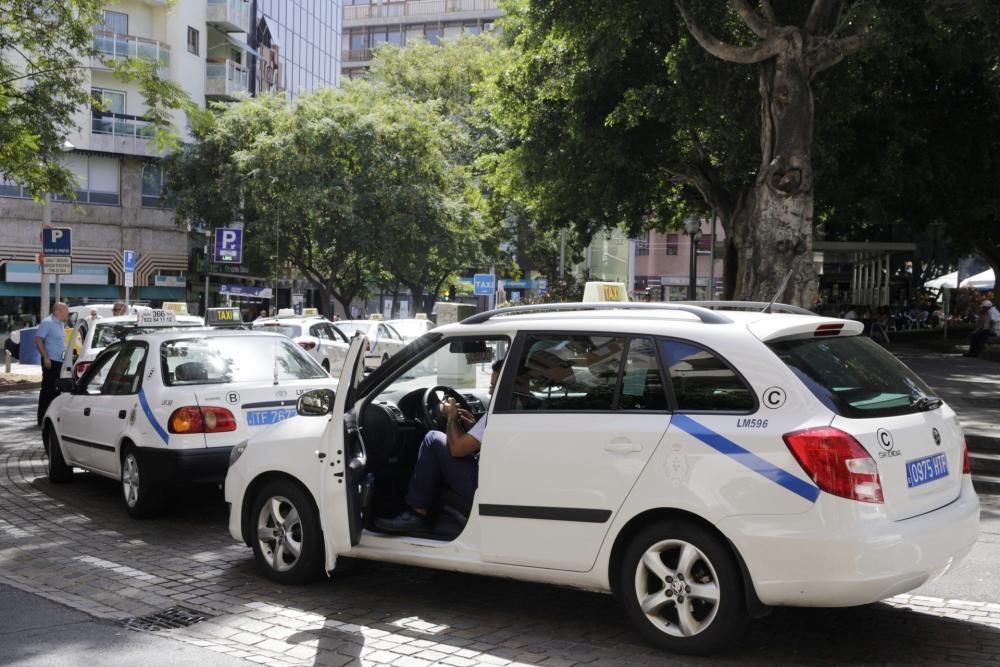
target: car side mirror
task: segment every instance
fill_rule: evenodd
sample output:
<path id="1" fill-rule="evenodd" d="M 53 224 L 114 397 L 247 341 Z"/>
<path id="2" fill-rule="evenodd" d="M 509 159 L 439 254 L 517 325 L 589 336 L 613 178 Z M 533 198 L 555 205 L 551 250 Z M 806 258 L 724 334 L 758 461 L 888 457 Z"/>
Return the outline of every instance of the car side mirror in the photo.
<path id="1" fill-rule="evenodd" d="M 72 393 L 76 388 L 76 384 L 74 380 L 70 378 L 59 378 L 57 381 L 57 387 L 60 392 L 65 393 Z"/>
<path id="2" fill-rule="evenodd" d="M 296 406 L 297 413 L 302 416 L 323 416 L 327 415 L 332 411 L 334 403 L 335 395 L 334 391 L 327 389 L 315 389 L 307 392 L 301 395 L 298 400 Z"/>

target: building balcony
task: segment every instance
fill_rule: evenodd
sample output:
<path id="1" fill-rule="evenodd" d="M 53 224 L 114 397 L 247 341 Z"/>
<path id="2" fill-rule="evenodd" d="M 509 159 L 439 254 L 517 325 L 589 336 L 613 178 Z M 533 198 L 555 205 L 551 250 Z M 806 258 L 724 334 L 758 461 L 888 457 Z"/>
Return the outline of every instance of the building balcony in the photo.
<path id="1" fill-rule="evenodd" d="M 160 154 L 155 142 L 156 129 L 153 123 L 139 116 L 106 112 L 94 109 L 92 113 L 90 144 L 90 150 L 140 156 L 154 156 Z"/>
<path id="2" fill-rule="evenodd" d="M 206 22 L 222 32 L 248 32 L 250 24 L 250 3 L 243 0 L 207 0 L 207 7 Z"/>
<path id="3" fill-rule="evenodd" d="M 249 72 L 246 67 L 231 60 L 211 59 L 206 64 L 206 98 L 220 100 L 234 100 L 241 94 L 248 93 L 249 89 Z"/>
<path id="4" fill-rule="evenodd" d="M 153 63 L 158 63 L 161 69 L 169 69 L 171 62 L 171 50 L 169 44 L 144 38 L 101 31 L 94 31 L 92 46 L 100 55 L 94 57 L 93 67 L 106 68 L 103 60 L 132 57 Z"/>
<path id="5" fill-rule="evenodd" d="M 343 7 L 343 27 L 436 20 L 450 21 L 455 20 L 481 18 L 498 18 L 505 13 L 497 6 L 497 0 L 407 0 L 403 2 L 389 2 L 347 6 Z"/>
<path id="6" fill-rule="evenodd" d="M 367 66 L 373 58 L 373 49 L 369 48 L 358 48 L 354 49 L 345 49 L 342 53 L 342 66 L 359 66 L 363 65 Z"/>

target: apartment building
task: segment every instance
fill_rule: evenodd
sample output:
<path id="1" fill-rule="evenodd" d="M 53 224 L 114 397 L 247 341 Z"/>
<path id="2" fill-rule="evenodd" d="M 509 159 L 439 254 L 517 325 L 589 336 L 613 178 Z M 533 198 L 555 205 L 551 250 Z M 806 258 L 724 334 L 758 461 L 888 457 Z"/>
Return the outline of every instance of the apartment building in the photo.
<path id="1" fill-rule="evenodd" d="M 159 65 L 161 76 L 179 84 L 200 107 L 266 91 L 285 91 L 290 97 L 313 88 L 339 83 L 340 0 L 129 0 L 107 4 L 101 24 L 94 26 L 93 45 L 102 56 L 87 59 L 87 84 L 101 104 L 79 110 L 69 134 L 65 163 L 78 179 L 77 203 L 55 200 L 50 204 L 51 225 L 72 228 L 74 274 L 60 277 L 63 300 L 112 300 L 124 296 L 123 249 L 138 252 L 131 298 L 144 301 L 186 300 L 190 251 L 187 231 L 175 223 L 159 162 L 163 154 L 156 144 L 153 127 L 144 117 L 147 107 L 137 85 L 120 82 L 105 64 L 110 59 L 134 56 Z M 41 271 L 36 259 L 44 206 L 32 200 L 29 193 L 0 174 L 0 308 L 7 312 L 38 312 Z M 188 119 L 178 111 L 172 121 L 180 136 L 187 138 Z"/>
<path id="2" fill-rule="evenodd" d="M 440 40 L 454 38 L 463 32 L 476 33 L 494 30 L 494 21 L 504 15 L 495 0 L 343 0 L 343 42 L 342 73 L 349 78 L 364 74 L 371 62 L 373 49 L 385 42 L 402 46 L 422 39 L 436 45 Z"/>

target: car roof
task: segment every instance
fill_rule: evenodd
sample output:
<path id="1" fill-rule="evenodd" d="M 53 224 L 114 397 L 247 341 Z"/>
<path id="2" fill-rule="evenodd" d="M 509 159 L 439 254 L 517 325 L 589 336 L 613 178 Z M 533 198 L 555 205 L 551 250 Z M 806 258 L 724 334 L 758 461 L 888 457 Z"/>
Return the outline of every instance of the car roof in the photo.
<path id="1" fill-rule="evenodd" d="M 264 325 L 299 324 L 321 322 L 332 323 L 323 316 L 319 315 L 312 315 L 310 316 L 284 316 L 260 318 L 251 322 L 254 325 Z"/>
<path id="2" fill-rule="evenodd" d="M 158 331 L 140 334 L 130 337 L 129 340 L 141 340 L 153 343 L 159 343 L 165 340 L 173 340 L 239 336 L 268 337 L 289 340 L 286 336 L 277 333 L 240 329 L 216 329 L 207 328 L 176 329 L 168 328 L 163 331 Z"/>

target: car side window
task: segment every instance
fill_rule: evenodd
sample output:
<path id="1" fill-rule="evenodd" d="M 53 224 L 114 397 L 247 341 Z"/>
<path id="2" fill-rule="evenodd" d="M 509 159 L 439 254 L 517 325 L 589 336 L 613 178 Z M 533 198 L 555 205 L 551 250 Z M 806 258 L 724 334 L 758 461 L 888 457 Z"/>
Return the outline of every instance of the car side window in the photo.
<path id="1" fill-rule="evenodd" d="M 625 410 L 664 411 L 668 409 L 666 394 L 654 344 L 649 338 L 632 338 L 629 343 L 627 356 L 618 395 L 618 409 Z"/>
<path id="2" fill-rule="evenodd" d="M 102 389 L 117 356 L 116 354 L 110 354 L 101 359 L 95 360 L 95 365 L 89 373 L 84 379 L 85 383 L 82 388 L 83 392 L 89 395 L 101 395 Z"/>
<path id="3" fill-rule="evenodd" d="M 345 334 L 338 328 L 334 325 L 327 325 L 331 332 L 331 336 L 332 340 L 339 342 L 349 343 L 349 340 Z"/>
<path id="4" fill-rule="evenodd" d="M 626 338 L 618 336 L 578 334 L 528 334 L 523 341 L 508 406 L 515 411 L 610 411 L 614 408 Z"/>
<path id="5" fill-rule="evenodd" d="M 146 346 L 138 344 L 124 346 L 112 365 L 106 381 L 102 390 L 102 394 L 109 395 L 125 395 L 136 394 L 139 390 L 146 353 Z"/>
<path id="6" fill-rule="evenodd" d="M 403 338 L 395 328 L 390 325 L 384 325 L 389 332 L 392 339 L 402 342 Z"/>
<path id="7" fill-rule="evenodd" d="M 310 335 L 322 339 L 327 340 L 332 339 L 329 332 L 324 324 L 314 324 L 310 329 Z"/>
<path id="8" fill-rule="evenodd" d="M 682 411 L 709 411 L 746 412 L 755 410 L 755 399 L 752 390 L 730 365 L 712 351 L 693 343 L 674 340 L 662 340 L 659 346 L 668 370 L 678 409 Z"/>
<path id="9" fill-rule="evenodd" d="M 389 331 L 387 326 L 383 324 L 378 324 L 378 337 L 381 339 L 392 339 L 392 335 Z"/>

